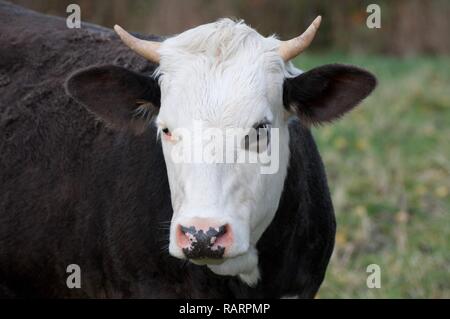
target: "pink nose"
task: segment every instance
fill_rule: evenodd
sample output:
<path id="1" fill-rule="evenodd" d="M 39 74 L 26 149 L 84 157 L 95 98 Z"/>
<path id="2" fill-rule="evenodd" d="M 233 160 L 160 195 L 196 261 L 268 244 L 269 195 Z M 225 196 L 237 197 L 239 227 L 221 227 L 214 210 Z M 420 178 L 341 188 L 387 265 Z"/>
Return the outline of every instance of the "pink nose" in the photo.
<path id="1" fill-rule="evenodd" d="M 202 219 L 196 218 L 184 223 L 184 225 L 179 224 L 177 227 L 177 231 L 176 236 L 177 244 L 182 250 L 186 257 L 191 259 L 212 258 L 221 258 L 224 256 L 226 249 L 230 247 L 233 241 L 231 229 L 228 224 L 219 225 L 218 223 L 208 219 Z"/>

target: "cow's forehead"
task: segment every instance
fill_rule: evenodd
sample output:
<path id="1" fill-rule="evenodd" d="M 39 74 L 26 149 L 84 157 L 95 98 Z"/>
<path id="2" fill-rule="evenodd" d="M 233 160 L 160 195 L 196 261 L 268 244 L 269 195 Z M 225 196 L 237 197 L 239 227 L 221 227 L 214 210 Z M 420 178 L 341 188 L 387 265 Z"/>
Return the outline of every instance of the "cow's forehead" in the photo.
<path id="1" fill-rule="evenodd" d="M 278 99 L 281 91 L 281 83 L 284 76 L 284 65 L 276 50 L 279 41 L 272 37 L 266 38 L 244 24 L 226 19 L 215 23 L 201 26 L 187 31 L 164 42 L 161 48 L 161 61 L 159 71 L 161 75 L 162 104 L 161 115 L 176 112 L 184 116 L 189 116 L 208 121 L 240 126 L 247 121 L 253 121 L 258 118 L 265 116 L 268 111 L 268 107 L 273 106 L 271 99 Z"/>
<path id="2" fill-rule="evenodd" d="M 197 81 L 204 80 L 210 81 L 216 78 L 242 82 L 249 81 L 249 77 L 255 77 L 265 73 L 279 74 L 284 72 L 285 65 L 277 52 L 280 41 L 273 37 L 264 37 L 256 31 L 245 24 L 227 19 L 222 19 L 217 22 L 196 27 L 164 41 L 159 50 L 161 56 L 159 70 L 169 84 L 176 79 L 186 82 L 186 77 L 195 77 Z"/>
<path id="3" fill-rule="evenodd" d="M 199 26 L 195 28 L 188 30 L 163 42 L 159 50 L 162 60 L 161 62 L 170 68 L 170 65 L 176 65 L 180 60 L 190 56 L 210 58 L 213 63 L 221 63 L 231 60 L 238 55 L 246 54 L 252 59 L 266 52 L 276 51 L 281 42 L 274 37 L 265 37 L 261 35 L 255 30 L 243 23 L 230 20 L 231 19 L 222 19 L 216 22 Z"/>
<path id="4" fill-rule="evenodd" d="M 262 72 L 245 70 L 237 76 L 237 67 L 224 72 L 218 72 L 205 68 L 200 72 L 181 72 L 174 76 L 170 74 L 170 83 L 167 87 L 162 84 L 161 88 L 162 92 L 161 115 L 169 114 L 175 122 L 174 114 L 183 119 L 178 122 L 195 119 L 204 121 L 214 126 L 231 127 L 246 127 L 265 117 L 270 119 L 272 107 L 268 92 L 270 91 L 270 79 Z"/>

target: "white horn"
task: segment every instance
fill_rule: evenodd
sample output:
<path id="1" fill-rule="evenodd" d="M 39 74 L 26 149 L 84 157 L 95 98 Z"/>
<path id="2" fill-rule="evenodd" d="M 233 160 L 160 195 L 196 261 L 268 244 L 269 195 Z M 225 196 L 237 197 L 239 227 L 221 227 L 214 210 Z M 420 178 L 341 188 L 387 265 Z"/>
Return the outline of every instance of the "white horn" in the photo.
<path id="1" fill-rule="evenodd" d="M 283 58 L 283 60 L 287 62 L 298 55 L 308 47 L 314 38 L 317 31 L 320 25 L 321 21 L 321 16 L 318 16 L 307 29 L 304 33 L 297 37 L 287 41 L 282 41 L 278 50 L 279 55 Z"/>
<path id="2" fill-rule="evenodd" d="M 127 46 L 138 54 L 150 61 L 155 63 L 159 63 L 160 59 L 160 55 L 158 51 L 160 47 L 161 43 L 160 42 L 148 41 L 136 38 L 118 25 L 114 25 L 114 29 L 124 43 Z"/>

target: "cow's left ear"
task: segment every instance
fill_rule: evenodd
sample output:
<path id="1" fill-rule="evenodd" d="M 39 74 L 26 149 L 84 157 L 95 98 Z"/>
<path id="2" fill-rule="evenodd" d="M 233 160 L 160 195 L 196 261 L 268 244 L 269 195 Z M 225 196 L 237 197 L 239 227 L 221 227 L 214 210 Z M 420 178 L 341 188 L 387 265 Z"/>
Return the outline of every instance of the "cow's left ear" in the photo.
<path id="1" fill-rule="evenodd" d="M 66 92 L 102 120 L 114 128 L 121 129 L 128 129 L 138 134 L 144 131 L 152 117 L 158 113 L 160 105 L 160 89 L 157 79 L 118 66 L 110 65 L 85 68 L 77 71 L 69 77 L 66 83 Z"/>
<path id="2" fill-rule="evenodd" d="M 293 78 L 286 78 L 283 87 L 283 103 L 288 110 L 292 110 L 299 115 L 301 119 L 313 124 L 332 121 L 338 118 L 350 110 L 370 94 L 377 84 L 376 77 L 367 71 L 353 66 L 337 64 L 331 64 L 315 68 L 299 75 Z"/>

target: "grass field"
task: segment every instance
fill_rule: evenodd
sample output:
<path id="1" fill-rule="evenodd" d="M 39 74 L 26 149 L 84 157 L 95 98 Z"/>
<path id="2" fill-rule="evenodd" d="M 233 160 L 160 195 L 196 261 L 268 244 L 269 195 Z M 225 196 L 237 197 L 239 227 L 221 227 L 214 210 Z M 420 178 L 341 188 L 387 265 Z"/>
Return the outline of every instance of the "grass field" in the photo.
<path id="1" fill-rule="evenodd" d="M 337 217 L 338 226 L 335 251 L 318 298 L 450 298 L 450 57 L 433 58 L 429 57 L 403 59 L 378 56 L 310 55 L 301 55 L 296 61 L 296 65 L 305 70 L 327 63 L 348 63 L 364 67 L 376 74 L 380 83 L 374 94 L 359 107 L 338 122 L 313 130 L 326 166 Z M 366 284 L 366 267 L 373 262 L 381 267 L 381 289 L 369 289 Z"/>

